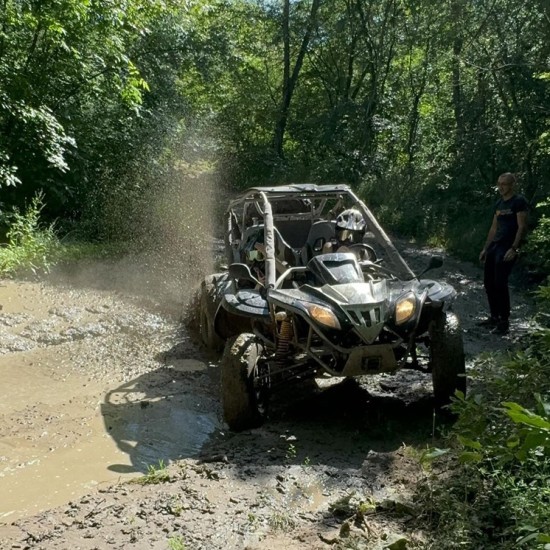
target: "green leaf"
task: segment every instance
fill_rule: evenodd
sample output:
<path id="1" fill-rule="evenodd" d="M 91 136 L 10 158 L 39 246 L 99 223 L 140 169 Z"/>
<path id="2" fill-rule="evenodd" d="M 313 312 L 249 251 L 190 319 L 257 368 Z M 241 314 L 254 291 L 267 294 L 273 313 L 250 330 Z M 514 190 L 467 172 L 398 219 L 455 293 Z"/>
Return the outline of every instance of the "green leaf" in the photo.
<path id="1" fill-rule="evenodd" d="M 461 435 L 458 435 L 458 439 L 463 446 L 479 450 L 483 449 L 482 448 L 482 444 L 477 441 L 472 440 Z"/>
<path id="2" fill-rule="evenodd" d="M 537 403 L 538 407 L 537 407 L 539 414 L 543 415 L 548 418 L 550 418 L 550 402 L 548 401 L 543 400 L 542 396 L 538 393 L 535 393 L 534 396 Z"/>
<path id="3" fill-rule="evenodd" d="M 435 459 L 440 457 L 448 453 L 450 449 L 430 448 L 423 452 L 420 459 L 421 463 L 431 462 Z"/>
<path id="4" fill-rule="evenodd" d="M 458 400 L 463 401 L 465 400 L 465 396 L 464 392 L 460 391 L 461 390 L 456 390 L 455 392 L 455 396 Z"/>
<path id="5" fill-rule="evenodd" d="M 483 458 L 482 454 L 474 452 L 467 451 L 462 453 L 461 453 L 458 458 L 461 463 L 470 463 L 474 462 L 475 463 L 480 462 Z"/>
<path id="6" fill-rule="evenodd" d="M 526 459 L 530 451 L 539 447 L 550 447 L 550 439 L 543 434 L 537 433 L 531 433 L 526 436 L 521 448 L 517 451 L 516 456 L 518 459 L 522 461 Z"/>
<path id="7" fill-rule="evenodd" d="M 546 431 L 550 431 L 550 422 L 524 408 L 516 403 L 510 402 L 506 402 L 502 404 L 507 409 L 505 412 L 514 422 L 523 424 Z"/>
<path id="8" fill-rule="evenodd" d="M 523 537 L 522 537 L 516 541 L 519 544 L 523 544 L 530 541 L 537 539 L 539 534 L 537 533 L 532 533 Z"/>

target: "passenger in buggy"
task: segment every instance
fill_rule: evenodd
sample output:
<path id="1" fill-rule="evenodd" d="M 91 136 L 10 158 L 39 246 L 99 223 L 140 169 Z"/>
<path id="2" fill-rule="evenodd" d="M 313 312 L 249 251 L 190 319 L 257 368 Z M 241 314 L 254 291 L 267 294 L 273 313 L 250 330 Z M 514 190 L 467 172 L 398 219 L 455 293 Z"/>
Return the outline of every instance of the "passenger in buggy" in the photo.
<path id="1" fill-rule="evenodd" d="M 335 232 L 334 237 L 326 242 L 323 246 L 322 253 L 346 252 L 353 252 L 358 256 L 358 260 L 369 260 L 368 254 L 366 249 L 356 247 L 352 249 L 352 245 L 363 243 L 363 239 L 367 229 L 367 225 L 362 215 L 358 210 L 351 208 L 343 211 L 336 217 Z"/>

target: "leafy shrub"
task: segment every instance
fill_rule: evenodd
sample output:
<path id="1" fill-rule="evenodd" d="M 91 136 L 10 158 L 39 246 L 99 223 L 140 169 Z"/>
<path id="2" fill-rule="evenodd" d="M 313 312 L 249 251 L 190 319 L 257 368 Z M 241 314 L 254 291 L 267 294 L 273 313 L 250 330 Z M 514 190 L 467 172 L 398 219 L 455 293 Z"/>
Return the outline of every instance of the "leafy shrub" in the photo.
<path id="1" fill-rule="evenodd" d="M 45 206 L 42 193 L 37 193 L 25 211 L 21 213 L 15 208 L 7 214 L 0 214 L 0 222 L 8 227 L 6 234 L 7 243 L 0 249 L 0 276 L 12 276 L 30 271 L 35 274 L 40 271 L 47 272 L 55 265 L 62 263 L 71 263 L 89 259 L 108 259 L 120 255 L 124 247 L 124 243 L 114 242 L 96 243 L 70 239 L 71 234 L 67 234 L 63 239 L 59 239 L 54 224 L 44 225 L 41 221 L 41 213 Z"/>
<path id="2" fill-rule="evenodd" d="M 530 264 L 533 269 L 541 272 L 546 275 L 550 275 L 550 201 L 545 201 L 536 206 L 540 213 L 537 225 L 529 235 L 526 247 Z"/>
<path id="3" fill-rule="evenodd" d="M 550 330 L 545 324 L 547 317 L 545 311 L 549 307 L 550 286 L 539 289 L 538 295 L 541 299 L 538 329 L 523 342 L 521 349 L 504 355 L 492 354 L 479 358 L 470 374 L 471 381 L 469 397 L 459 395 L 451 407 L 459 417 L 448 439 L 451 450 L 435 466 L 432 476 L 418 492 L 429 510 L 428 524 L 434 528 L 434 547 L 457 548 L 550 548 Z"/>
<path id="4" fill-rule="evenodd" d="M 34 273 L 39 270 L 48 270 L 52 259 L 59 247 L 59 242 L 55 234 L 53 224 L 46 226 L 41 225 L 40 220 L 41 211 L 44 207 L 43 195 L 40 191 L 34 197 L 23 214 L 16 208 L 11 213 L 5 214 L 6 221 L 9 228 L 6 235 L 8 241 L 6 246 L 0 249 L 0 274 L 10 275 L 23 270 L 30 270 Z"/>

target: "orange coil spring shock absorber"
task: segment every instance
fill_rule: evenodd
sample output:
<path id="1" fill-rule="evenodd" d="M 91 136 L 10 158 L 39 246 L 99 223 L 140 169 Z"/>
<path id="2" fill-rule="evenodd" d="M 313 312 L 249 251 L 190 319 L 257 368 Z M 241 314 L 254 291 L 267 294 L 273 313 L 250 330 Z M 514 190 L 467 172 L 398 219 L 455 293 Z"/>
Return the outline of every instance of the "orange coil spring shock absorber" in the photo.
<path id="1" fill-rule="evenodd" d="M 281 367 L 285 366 L 286 360 L 289 353 L 290 344 L 293 334 L 293 330 L 291 322 L 289 319 L 284 319 L 281 323 L 278 338 L 276 353 L 276 362 L 277 366 Z"/>

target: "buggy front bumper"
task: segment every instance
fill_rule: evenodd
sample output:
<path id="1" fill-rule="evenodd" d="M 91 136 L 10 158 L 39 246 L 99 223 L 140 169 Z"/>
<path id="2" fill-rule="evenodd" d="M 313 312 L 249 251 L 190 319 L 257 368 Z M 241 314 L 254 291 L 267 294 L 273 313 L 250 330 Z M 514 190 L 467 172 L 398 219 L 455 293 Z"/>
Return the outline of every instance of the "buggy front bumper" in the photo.
<path id="1" fill-rule="evenodd" d="M 382 372 L 389 372 L 397 370 L 398 366 L 394 351 L 391 346 L 385 345 L 371 345 L 353 349 L 348 357 L 341 374 L 343 376 L 357 376 Z"/>

